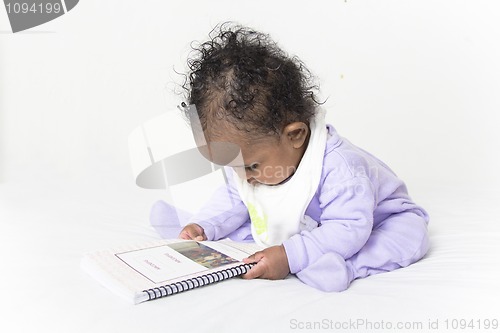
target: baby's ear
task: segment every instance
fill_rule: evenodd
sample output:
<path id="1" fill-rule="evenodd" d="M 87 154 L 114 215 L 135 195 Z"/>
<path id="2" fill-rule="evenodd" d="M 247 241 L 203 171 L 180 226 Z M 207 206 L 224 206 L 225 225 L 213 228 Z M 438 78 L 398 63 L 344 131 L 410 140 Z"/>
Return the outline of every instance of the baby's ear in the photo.
<path id="1" fill-rule="evenodd" d="M 292 144 L 293 148 L 301 148 L 305 143 L 309 133 L 309 129 L 308 125 L 302 122 L 296 122 L 288 124 L 284 129 L 283 136 L 288 142 Z"/>

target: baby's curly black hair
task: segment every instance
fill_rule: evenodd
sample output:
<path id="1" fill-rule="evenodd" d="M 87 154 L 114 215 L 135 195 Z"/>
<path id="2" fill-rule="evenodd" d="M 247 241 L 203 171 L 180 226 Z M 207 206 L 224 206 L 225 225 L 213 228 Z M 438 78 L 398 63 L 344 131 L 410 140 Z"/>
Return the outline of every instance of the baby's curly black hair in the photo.
<path id="1" fill-rule="evenodd" d="M 196 105 L 203 129 L 213 134 L 222 131 L 220 119 L 226 119 L 239 130 L 256 135 L 279 135 L 287 124 L 298 121 L 308 124 L 311 117 L 315 114 L 316 100 L 315 91 L 319 88 L 312 83 L 313 77 L 310 72 L 297 57 L 290 57 L 267 35 L 230 22 L 226 22 L 215 27 L 209 35 L 211 39 L 193 48 L 192 56 L 186 61 L 190 70 L 182 87 L 186 90 L 188 103 Z"/>

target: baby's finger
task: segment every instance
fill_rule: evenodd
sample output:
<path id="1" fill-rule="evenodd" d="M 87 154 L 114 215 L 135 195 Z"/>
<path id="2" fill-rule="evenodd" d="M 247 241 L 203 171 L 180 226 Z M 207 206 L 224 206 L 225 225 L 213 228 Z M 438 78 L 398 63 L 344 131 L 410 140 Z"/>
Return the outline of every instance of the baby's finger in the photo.
<path id="1" fill-rule="evenodd" d="M 257 252 L 247 258 L 246 258 L 242 261 L 245 263 L 256 263 L 260 261 L 264 256 L 262 251 L 258 251 L 260 252 Z"/>
<path id="2" fill-rule="evenodd" d="M 179 235 L 179 238 L 186 240 L 190 240 L 192 239 L 188 232 L 184 231 Z"/>
<path id="3" fill-rule="evenodd" d="M 260 264 L 256 264 L 245 274 L 242 275 L 242 278 L 245 279 L 252 279 L 257 278 L 263 275 L 265 271 L 264 265 Z"/>

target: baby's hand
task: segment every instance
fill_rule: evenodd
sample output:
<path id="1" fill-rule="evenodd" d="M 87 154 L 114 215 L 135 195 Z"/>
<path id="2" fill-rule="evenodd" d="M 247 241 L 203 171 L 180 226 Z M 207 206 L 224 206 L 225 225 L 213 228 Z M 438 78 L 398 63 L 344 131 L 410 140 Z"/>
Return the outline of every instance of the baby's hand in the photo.
<path id="1" fill-rule="evenodd" d="M 267 248 L 262 251 L 257 252 L 244 260 L 245 263 L 258 263 L 250 269 L 250 271 L 241 276 L 245 279 L 261 278 L 275 280 L 285 278 L 289 273 L 289 266 L 286 252 L 282 244 L 279 246 L 274 246 Z"/>
<path id="2" fill-rule="evenodd" d="M 208 239 L 207 238 L 204 232 L 204 230 L 200 225 L 193 223 L 186 225 L 182 230 L 179 235 L 179 238 L 187 240 L 203 241 Z"/>

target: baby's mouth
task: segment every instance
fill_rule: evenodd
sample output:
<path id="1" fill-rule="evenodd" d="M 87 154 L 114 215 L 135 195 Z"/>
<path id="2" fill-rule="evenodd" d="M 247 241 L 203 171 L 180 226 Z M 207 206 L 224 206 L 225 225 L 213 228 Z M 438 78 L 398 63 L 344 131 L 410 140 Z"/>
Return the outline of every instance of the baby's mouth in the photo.
<path id="1" fill-rule="evenodd" d="M 255 179 L 256 178 L 251 178 L 247 180 L 248 183 L 253 186 L 257 185 L 274 186 L 280 185 L 285 183 L 291 179 L 294 174 L 293 172 L 292 174 L 282 181 L 277 183 L 267 183 L 261 182 Z"/>
<path id="2" fill-rule="evenodd" d="M 259 183 L 255 178 L 251 178 L 246 181 L 251 185 L 254 186 L 257 184 L 259 184 Z"/>

